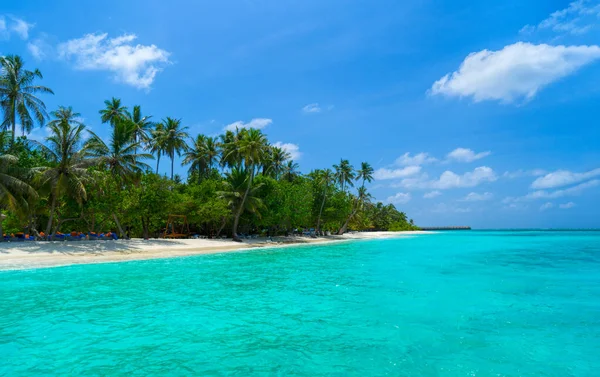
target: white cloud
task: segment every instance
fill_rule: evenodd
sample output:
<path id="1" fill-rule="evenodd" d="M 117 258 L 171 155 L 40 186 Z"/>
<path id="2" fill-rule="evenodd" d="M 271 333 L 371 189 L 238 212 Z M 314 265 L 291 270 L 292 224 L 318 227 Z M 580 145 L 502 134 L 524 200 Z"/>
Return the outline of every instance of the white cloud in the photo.
<path id="1" fill-rule="evenodd" d="M 437 161 L 437 159 L 431 156 L 427 153 L 422 152 L 412 156 L 407 152 L 395 160 L 395 165 L 403 166 L 414 165 L 422 165 L 430 163 Z"/>
<path id="2" fill-rule="evenodd" d="M 550 202 L 548 202 L 540 206 L 540 211 L 544 211 L 550 209 L 554 207 L 554 204 Z"/>
<path id="3" fill-rule="evenodd" d="M 576 173 L 566 170 L 559 170 L 538 178 L 531 184 L 531 188 L 536 189 L 543 189 L 560 187 L 581 182 L 595 177 L 600 176 L 600 167 L 583 173 Z"/>
<path id="4" fill-rule="evenodd" d="M 311 103 L 313 104 L 309 104 L 303 107 L 302 110 L 305 113 L 318 113 L 322 110 L 318 103 Z"/>
<path id="5" fill-rule="evenodd" d="M 492 152 L 488 151 L 477 153 L 470 149 L 464 148 L 457 148 L 451 152 L 447 155 L 447 159 L 459 162 L 472 162 L 490 155 Z"/>
<path id="6" fill-rule="evenodd" d="M 489 200 L 493 198 L 493 194 L 489 192 L 486 192 L 481 194 L 473 192 L 471 192 L 459 201 L 473 202 L 478 201 L 485 201 Z"/>
<path id="7" fill-rule="evenodd" d="M 157 74 L 164 66 L 170 63 L 169 58 L 170 53 L 153 45 L 132 44 L 138 36 L 131 34 L 127 34 L 114 38 L 109 38 L 107 33 L 101 34 L 88 34 L 81 38 L 73 39 L 58 45 L 58 56 L 66 60 L 74 62 L 76 68 L 82 70 L 106 70 L 114 73 L 117 80 L 137 88 L 149 89 Z"/>
<path id="8" fill-rule="evenodd" d="M 441 191 L 435 190 L 424 194 L 423 197 L 423 198 L 428 199 L 437 197 L 441 195 L 443 193 L 439 192 Z"/>
<path id="9" fill-rule="evenodd" d="M 547 18 L 542 21 L 536 26 L 527 25 L 521 29 L 521 33 L 528 34 L 532 33 L 537 30 L 551 30 L 558 33 L 566 33 L 576 35 L 584 34 L 592 29 L 593 25 L 597 23 L 597 18 L 600 17 L 600 5 L 590 5 L 588 0 L 579 0 L 570 3 L 567 8 L 554 12 Z"/>
<path id="10" fill-rule="evenodd" d="M 387 198 L 387 202 L 394 204 L 404 204 L 408 203 L 411 199 L 411 197 L 410 193 L 404 193 L 400 192 L 396 194 Z"/>
<path id="11" fill-rule="evenodd" d="M 456 188 L 474 187 L 486 182 L 492 182 L 497 180 L 497 176 L 492 169 L 486 166 L 484 166 L 475 168 L 472 172 L 468 172 L 461 175 L 455 173 L 451 171 L 444 171 L 437 180 L 427 180 L 427 176 L 425 175 L 421 177 L 412 179 L 404 179 L 400 182 L 396 184 L 396 187 L 402 187 L 408 189 L 433 189 L 442 190 Z"/>
<path id="12" fill-rule="evenodd" d="M 593 180 L 565 189 L 552 191 L 548 191 L 540 190 L 532 192 L 524 196 L 518 197 L 508 197 L 503 200 L 503 203 L 512 203 L 528 201 L 542 199 L 554 199 L 567 196 L 576 196 L 581 194 L 586 189 L 595 187 L 600 185 L 600 180 Z"/>
<path id="13" fill-rule="evenodd" d="M 376 180 L 380 180 L 395 179 L 402 178 L 414 175 L 421 171 L 421 166 L 408 166 L 400 169 L 393 169 L 383 168 L 377 169 L 374 173 L 374 177 Z"/>
<path id="14" fill-rule="evenodd" d="M 520 170 L 512 171 L 506 171 L 503 175 L 504 178 L 513 179 L 517 178 L 534 176 L 538 176 L 546 174 L 546 171 L 539 169 L 528 170 L 518 169 Z"/>
<path id="15" fill-rule="evenodd" d="M 251 128 L 258 129 L 263 129 L 272 123 L 272 119 L 264 118 L 255 118 L 250 121 L 251 122 L 245 123 L 242 121 L 237 121 L 227 125 L 224 127 L 224 131 L 234 131 L 237 129 L 241 129 L 245 128 L 247 129 Z"/>
<path id="16" fill-rule="evenodd" d="M 573 202 L 567 202 L 569 203 L 560 204 L 559 207 L 561 209 L 569 209 L 574 207 L 577 205 Z"/>
<path id="17" fill-rule="evenodd" d="M 279 148 L 280 148 L 289 153 L 292 160 L 299 160 L 302 154 L 299 149 L 299 147 L 297 144 L 289 143 L 277 142 L 272 145 Z"/>
<path id="18" fill-rule="evenodd" d="M 29 29 L 33 27 L 34 25 L 35 24 L 30 24 L 19 18 L 11 16 L 10 31 L 14 32 L 20 36 L 24 40 L 28 39 L 29 35 Z"/>
<path id="19" fill-rule="evenodd" d="M 446 75 L 434 83 L 430 91 L 431 94 L 464 97 L 471 97 L 476 102 L 487 100 L 499 100 L 503 102 L 511 102 L 521 98 L 530 99 L 534 97 L 540 89 L 562 78 L 572 74 L 580 68 L 600 58 L 600 47 L 595 45 L 569 46 L 553 46 L 544 44 L 536 45 L 530 43 L 518 42 L 497 51 L 484 50 L 469 54 L 461 64 L 458 71 Z"/>

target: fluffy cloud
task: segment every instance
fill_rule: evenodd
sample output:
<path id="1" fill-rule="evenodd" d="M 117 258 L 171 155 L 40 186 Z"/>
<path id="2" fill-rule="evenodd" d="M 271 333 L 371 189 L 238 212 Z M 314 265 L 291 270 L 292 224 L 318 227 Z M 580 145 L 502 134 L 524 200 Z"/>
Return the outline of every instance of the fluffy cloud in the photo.
<path id="1" fill-rule="evenodd" d="M 272 123 L 272 119 L 264 118 L 255 118 L 250 121 L 251 122 L 245 123 L 242 121 L 237 121 L 227 125 L 224 127 L 224 131 L 234 131 L 237 129 L 247 128 L 246 129 L 252 128 L 259 129 L 263 129 Z"/>
<path id="2" fill-rule="evenodd" d="M 529 43 L 518 42 L 514 44 L 506 46 L 501 50 L 495 51 L 484 50 L 469 54 L 461 64 L 458 71 L 446 75 L 434 83 L 430 91 L 431 94 L 464 97 L 472 97 L 475 102 L 487 100 L 499 100 L 505 102 L 511 102 L 520 98 L 532 99 L 540 89 L 560 79 L 573 73 L 582 67 L 600 58 L 600 47 L 595 45 L 569 46 L 555 46 L 544 44 L 536 45 Z"/>
<path id="3" fill-rule="evenodd" d="M 318 103 L 311 103 L 313 104 L 309 104 L 303 107 L 302 110 L 305 113 L 318 113 L 322 110 Z"/>
<path id="4" fill-rule="evenodd" d="M 550 209 L 554 207 L 554 204 L 550 202 L 548 202 L 540 206 L 540 211 L 544 211 Z"/>
<path id="5" fill-rule="evenodd" d="M 488 151 L 477 153 L 470 149 L 464 148 L 457 148 L 451 152 L 447 155 L 447 159 L 451 161 L 464 162 L 472 162 L 490 155 L 492 152 Z"/>
<path id="6" fill-rule="evenodd" d="M 482 166 L 474 169 L 472 172 L 468 172 L 461 175 L 455 173 L 451 171 L 444 171 L 437 180 L 428 180 L 426 176 L 415 178 L 404 179 L 400 182 L 396 184 L 396 187 L 402 187 L 408 189 L 433 189 L 442 190 L 456 188 L 474 187 L 486 182 L 492 182 L 497 180 L 497 176 L 492 169 L 486 166 Z"/>
<path id="7" fill-rule="evenodd" d="M 408 203 L 411 199 L 411 197 L 410 193 L 404 193 L 400 192 L 396 194 L 387 198 L 387 202 L 394 204 L 404 204 Z"/>
<path id="8" fill-rule="evenodd" d="M 524 177 L 536 176 L 540 176 L 546 174 L 546 171 L 539 169 L 528 170 L 518 169 L 520 170 L 512 171 L 506 171 L 503 175 L 504 178 L 512 179 Z"/>
<path id="9" fill-rule="evenodd" d="M 416 154 L 412 156 L 407 152 L 395 160 L 395 164 L 401 166 L 418 165 L 422 165 L 430 163 L 437 161 L 437 159 L 431 156 L 427 153 L 423 153 L 423 152 Z"/>
<path id="10" fill-rule="evenodd" d="M 114 38 L 109 38 L 107 33 L 101 34 L 88 34 L 81 38 L 73 39 L 58 45 L 58 54 L 60 58 L 73 62 L 76 68 L 82 70 L 104 70 L 114 73 L 117 80 L 137 88 L 149 89 L 157 74 L 165 65 L 169 64 L 169 57 L 170 53 L 153 45 L 132 44 L 137 37 L 132 34 L 127 34 Z"/>
<path id="11" fill-rule="evenodd" d="M 479 193 L 471 192 L 459 201 L 473 202 L 478 201 L 485 201 L 489 200 L 493 198 L 493 194 L 489 192 L 487 192 L 480 194 Z"/>
<path id="12" fill-rule="evenodd" d="M 583 173 L 576 173 L 566 170 L 559 170 L 538 178 L 531 184 L 531 188 L 536 189 L 544 189 L 561 187 L 581 182 L 595 177 L 600 176 L 600 167 Z"/>
<path id="13" fill-rule="evenodd" d="M 14 17 L 11 17 L 12 22 L 9 24 L 10 30 L 20 36 L 20 38 L 24 40 L 28 39 L 29 35 L 29 31 L 34 25 L 35 24 L 30 24 L 26 22 L 22 19 Z"/>
<path id="14" fill-rule="evenodd" d="M 551 30 L 558 33 L 566 33 L 576 35 L 582 34 L 588 32 L 596 23 L 598 17 L 600 17 L 600 5 L 590 5 L 588 1 L 584 0 L 579 0 L 570 3 L 567 8 L 554 12 L 547 18 L 542 21 L 536 26 L 527 25 L 521 29 L 521 33 L 528 34 L 538 30 Z"/>
<path id="15" fill-rule="evenodd" d="M 376 180 L 383 180 L 403 178 L 417 174 L 421 171 L 421 166 L 408 166 L 400 169 L 395 169 L 381 168 L 376 170 L 373 175 Z"/>
<path id="16" fill-rule="evenodd" d="M 552 191 L 538 190 L 530 193 L 524 196 L 518 197 L 508 197 L 503 200 L 503 203 L 512 203 L 528 201 L 542 199 L 554 199 L 567 196 L 575 196 L 580 195 L 583 191 L 600 185 L 600 180 L 593 180 L 565 189 Z"/>
<path id="17" fill-rule="evenodd" d="M 435 190 L 424 194 L 423 197 L 423 198 L 428 199 L 434 198 L 439 196 L 443 193 L 439 192 L 441 191 Z"/>
<path id="18" fill-rule="evenodd" d="M 561 209 L 569 209 L 574 207 L 577 205 L 573 202 L 567 202 L 569 203 L 560 204 L 559 207 Z"/>
<path id="19" fill-rule="evenodd" d="M 279 148 L 280 148 L 289 153 L 292 160 L 299 160 L 302 154 L 299 149 L 299 147 L 297 144 L 289 143 L 277 142 L 272 145 Z"/>

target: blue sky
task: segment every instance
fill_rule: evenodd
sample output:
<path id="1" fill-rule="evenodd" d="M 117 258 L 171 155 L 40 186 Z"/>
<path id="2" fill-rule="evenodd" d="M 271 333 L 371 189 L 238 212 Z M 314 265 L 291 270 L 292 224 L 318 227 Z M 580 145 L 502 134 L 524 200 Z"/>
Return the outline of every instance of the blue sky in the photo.
<path id="1" fill-rule="evenodd" d="M 279 142 L 295 154 L 303 172 L 337 163 L 342 156 L 357 166 L 367 160 L 378 170 L 370 189 L 376 199 L 394 203 L 422 225 L 470 225 L 474 227 L 600 227 L 600 85 L 600 6 L 598 1 L 465 1 L 329 0 L 325 1 L 225 0 L 221 1 L 106 1 L 102 2 L 34 1 L 4 3 L 0 24 L 0 54 L 21 54 L 30 68 L 38 67 L 44 75 L 43 84 L 53 88 L 56 95 L 43 97 L 50 110 L 68 104 L 81 113 L 87 125 L 100 135 L 107 135 L 108 127 L 99 123 L 98 111 L 106 98 L 119 97 L 129 106 L 140 104 L 144 112 L 159 119 L 168 116 L 182 118 L 192 133 L 216 134 L 230 124 L 261 126 L 273 142 Z M 33 137 L 43 138 L 45 129 L 35 130 Z M 185 174 L 187 168 L 178 166 L 176 173 Z M 164 161 L 161 168 L 165 173 L 169 164 Z"/>

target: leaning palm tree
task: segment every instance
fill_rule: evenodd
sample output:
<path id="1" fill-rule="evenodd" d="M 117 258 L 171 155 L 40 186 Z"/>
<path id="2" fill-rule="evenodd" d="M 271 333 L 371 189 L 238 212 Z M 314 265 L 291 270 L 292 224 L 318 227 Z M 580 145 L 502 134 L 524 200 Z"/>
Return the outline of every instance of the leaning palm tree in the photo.
<path id="1" fill-rule="evenodd" d="M 45 139 L 46 145 L 36 141 L 31 141 L 32 145 L 39 149 L 51 162 L 50 167 L 37 168 L 40 186 L 49 188 L 49 198 L 50 204 L 49 217 L 45 233 L 49 236 L 51 231 L 54 213 L 58 199 L 64 195 L 70 197 L 80 204 L 88 197 L 84 185 L 87 174 L 87 168 L 94 162 L 87 158 L 87 150 L 83 142 L 83 133 L 86 126 L 78 120 L 80 114 L 73 111 L 71 107 L 62 107 L 50 114 L 55 118 L 48 125 L 51 134 Z"/>
<path id="2" fill-rule="evenodd" d="M 237 229 L 241 215 L 244 211 L 259 215 L 258 211 L 263 205 L 262 200 L 257 197 L 257 192 L 262 186 L 262 184 L 256 185 L 250 189 L 249 180 L 251 174 L 244 168 L 232 168 L 226 175 L 223 191 L 217 193 L 219 197 L 227 201 L 234 214 L 233 239 L 238 241 L 242 241 L 237 234 Z"/>
<path id="3" fill-rule="evenodd" d="M 121 105 L 121 100 L 114 97 L 110 100 L 105 100 L 104 103 L 106 107 L 105 109 L 98 111 L 101 115 L 101 119 L 102 123 L 108 123 L 114 126 L 117 121 L 126 117 L 127 117 L 127 107 Z"/>
<path id="4" fill-rule="evenodd" d="M 252 189 L 253 182 L 257 167 L 261 162 L 264 157 L 268 142 L 266 136 L 259 130 L 251 128 L 252 129 L 243 129 L 239 131 L 239 137 L 236 143 L 237 148 L 232 149 L 230 152 L 240 156 L 244 164 L 246 173 L 248 174 L 248 179 L 244 196 L 242 197 L 241 202 L 235 215 L 232 233 L 234 241 L 242 241 L 237 234 L 237 228 L 239 223 L 239 219 L 245 208 L 247 198 Z"/>
<path id="5" fill-rule="evenodd" d="M 199 177 L 207 177 L 212 170 L 218 158 L 219 151 L 218 151 L 216 139 L 212 137 L 208 137 L 201 134 L 194 140 L 192 140 L 192 146 L 187 149 L 183 154 L 184 158 L 181 165 L 186 165 L 191 164 L 189 171 L 190 174 L 197 173 Z"/>
<path id="6" fill-rule="evenodd" d="M 24 63 L 20 56 L 9 55 L 0 58 L 0 105 L 4 115 L 1 127 L 6 130 L 8 129 L 12 130 L 12 141 L 14 144 L 17 121 L 21 126 L 23 135 L 30 132 L 33 128 L 36 122 L 42 126 L 48 117 L 45 105 L 36 95 L 38 93 L 46 93 L 53 94 L 52 90 L 44 86 L 34 85 L 34 80 L 44 78 L 38 68 L 33 71 L 24 69 Z"/>
<path id="7" fill-rule="evenodd" d="M 367 191 L 365 187 L 358 188 L 358 192 L 357 196 L 353 198 L 353 204 L 351 212 L 342 226 L 339 230 L 337 234 L 340 235 L 344 234 L 347 230 L 349 224 L 352 219 L 358 212 L 366 203 L 370 203 L 372 197 Z"/>
<path id="8" fill-rule="evenodd" d="M 174 171 L 174 158 L 176 153 L 179 157 L 182 152 L 186 150 L 187 146 L 185 139 L 189 137 L 186 131 L 187 127 L 181 127 L 181 120 L 168 117 L 163 120 L 164 130 L 164 152 L 171 160 L 171 178 L 173 181 Z"/>
<path id="9" fill-rule="evenodd" d="M 317 231 L 320 231 L 322 213 L 323 211 L 329 187 L 333 182 L 335 177 L 333 172 L 329 168 L 321 171 L 317 173 L 318 184 L 322 187 L 323 195 L 318 217 L 317 224 Z"/>
<path id="10" fill-rule="evenodd" d="M 28 208 L 30 200 L 37 197 L 37 192 L 25 181 L 30 172 L 18 166 L 18 158 L 12 155 L 4 154 L 0 156 L 0 208 L 8 208 L 14 212 L 22 212 Z M 0 238 L 3 233 L 2 226 L 2 220 L 0 217 Z"/>
<path id="11" fill-rule="evenodd" d="M 334 165 L 336 180 L 339 185 L 344 193 L 347 186 L 353 186 L 353 180 L 355 177 L 354 169 L 347 159 L 342 159 L 339 165 Z"/>
<path id="12" fill-rule="evenodd" d="M 133 138 L 134 142 L 144 143 L 148 142 L 150 130 L 153 124 L 150 120 L 151 116 L 142 116 L 141 109 L 139 105 L 133 107 L 133 111 L 131 114 L 127 114 L 129 120 L 134 126 Z"/>
<path id="13" fill-rule="evenodd" d="M 361 163 L 361 167 L 362 168 L 357 171 L 356 179 L 357 181 L 362 180 L 362 184 L 361 188 L 365 186 L 365 182 L 372 182 L 373 178 L 374 169 L 372 167 L 368 162 L 363 162 Z"/>

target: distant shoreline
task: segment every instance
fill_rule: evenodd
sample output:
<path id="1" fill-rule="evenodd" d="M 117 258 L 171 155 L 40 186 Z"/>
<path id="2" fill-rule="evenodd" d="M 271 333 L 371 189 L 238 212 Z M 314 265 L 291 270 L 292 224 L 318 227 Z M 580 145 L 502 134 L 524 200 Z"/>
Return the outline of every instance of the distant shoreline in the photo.
<path id="1" fill-rule="evenodd" d="M 0 243 L 0 270 L 19 270 L 65 266 L 79 264 L 91 264 L 169 258 L 249 250 L 255 248 L 271 248 L 315 244 L 320 244 L 358 240 L 398 238 L 422 234 L 429 234 L 433 232 L 421 231 L 408 231 L 406 232 L 371 232 L 349 233 L 339 236 L 332 236 L 315 238 L 303 237 L 280 237 L 252 239 L 240 243 L 229 240 L 213 239 L 187 239 L 175 240 L 155 239 L 147 240 L 139 239 L 111 241 L 82 241 L 22 242 Z"/>

